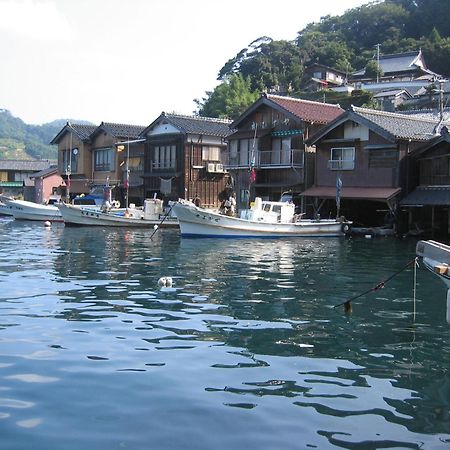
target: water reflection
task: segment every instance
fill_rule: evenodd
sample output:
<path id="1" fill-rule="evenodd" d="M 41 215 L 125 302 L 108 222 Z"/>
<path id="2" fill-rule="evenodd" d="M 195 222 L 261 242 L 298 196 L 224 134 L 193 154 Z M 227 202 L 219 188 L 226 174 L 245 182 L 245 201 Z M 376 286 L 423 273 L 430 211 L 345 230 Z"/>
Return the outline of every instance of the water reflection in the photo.
<path id="1" fill-rule="evenodd" d="M 233 445 L 255 448 L 298 448 L 298 441 L 311 448 L 377 448 L 382 447 L 437 448 L 449 438 L 449 329 L 445 321 L 445 297 L 427 272 L 419 273 L 417 320 L 413 322 L 412 271 L 407 271 L 382 290 L 355 301 L 353 316 L 332 307 L 386 278 L 405 264 L 414 253 L 414 242 L 325 239 L 273 241 L 180 240 L 177 230 L 162 230 L 149 240 L 150 231 L 52 227 L 51 232 L 36 226 L 12 224 L 2 228 L 0 267 L 0 358 L 0 427 L 6 426 L 6 443 L 16 427 L 33 431 L 39 448 L 39 433 L 65 437 L 65 431 L 76 423 L 88 428 L 85 441 L 76 441 L 67 448 L 76 448 L 95 441 L 96 448 L 112 448 L 128 440 L 132 429 L 135 445 L 142 448 L 151 433 L 155 448 L 163 448 L 167 429 L 177 448 L 228 448 Z M 172 276 L 173 288 L 161 288 L 156 281 L 162 276 Z M 68 417 L 58 433 L 52 426 L 56 414 Z M 111 419 L 101 421 L 89 420 L 110 413 Z M 118 419 L 126 425 L 127 432 L 116 429 Z M 163 413 L 170 409 L 170 428 Z M 72 400 L 69 405 L 60 405 L 62 397 Z M 37 395 L 32 386 L 40 386 Z M 152 426 L 145 420 L 152 416 Z M 96 441 L 99 432 L 104 439 Z"/>

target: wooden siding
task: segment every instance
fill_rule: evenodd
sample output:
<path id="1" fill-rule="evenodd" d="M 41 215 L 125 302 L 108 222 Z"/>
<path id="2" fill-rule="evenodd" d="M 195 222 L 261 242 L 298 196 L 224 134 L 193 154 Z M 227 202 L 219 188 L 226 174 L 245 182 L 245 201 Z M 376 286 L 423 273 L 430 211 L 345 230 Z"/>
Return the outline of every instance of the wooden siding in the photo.
<path id="1" fill-rule="evenodd" d="M 198 196 L 202 205 L 206 207 L 217 207 L 221 204 L 219 198 L 226 185 L 228 176 L 224 173 L 210 173 L 207 169 L 208 161 L 204 161 L 202 157 L 203 147 L 220 147 L 222 152 L 226 146 L 216 144 L 210 145 L 203 142 L 188 142 L 184 135 L 160 135 L 153 136 L 147 141 L 145 149 L 144 174 L 145 195 L 149 196 L 155 193 L 160 197 L 169 200 L 176 200 L 180 198 L 192 199 Z M 155 147 L 163 145 L 176 145 L 175 168 L 154 168 L 154 155 Z M 172 192 L 166 195 L 161 194 L 161 179 L 172 179 Z"/>

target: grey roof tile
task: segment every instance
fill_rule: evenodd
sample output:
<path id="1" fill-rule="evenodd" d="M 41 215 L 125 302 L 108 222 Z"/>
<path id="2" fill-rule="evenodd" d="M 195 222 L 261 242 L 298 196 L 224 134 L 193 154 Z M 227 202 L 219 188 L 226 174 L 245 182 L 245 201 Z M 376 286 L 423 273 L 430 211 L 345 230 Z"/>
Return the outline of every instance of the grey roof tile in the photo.
<path id="1" fill-rule="evenodd" d="M 209 135 L 211 136 L 226 137 L 230 132 L 230 127 L 231 121 L 223 119 L 211 118 L 199 116 L 192 116 L 163 113 L 173 125 L 186 133 L 193 134 Z"/>
<path id="2" fill-rule="evenodd" d="M 22 171 L 25 172 L 35 172 L 47 169 L 56 163 L 55 161 L 43 160 L 5 160 L 1 159 L 0 162 L 0 170 Z"/>
<path id="3" fill-rule="evenodd" d="M 353 114 L 357 115 L 376 125 L 396 138 L 401 139 L 427 140 L 436 135 L 436 128 L 439 123 L 439 119 L 426 118 L 418 116 L 402 114 L 356 107 L 352 107 Z"/>
<path id="4" fill-rule="evenodd" d="M 145 128 L 144 126 L 125 124 L 102 122 L 97 129 L 102 130 L 115 137 L 124 137 L 132 139 L 138 138 L 140 134 Z"/>

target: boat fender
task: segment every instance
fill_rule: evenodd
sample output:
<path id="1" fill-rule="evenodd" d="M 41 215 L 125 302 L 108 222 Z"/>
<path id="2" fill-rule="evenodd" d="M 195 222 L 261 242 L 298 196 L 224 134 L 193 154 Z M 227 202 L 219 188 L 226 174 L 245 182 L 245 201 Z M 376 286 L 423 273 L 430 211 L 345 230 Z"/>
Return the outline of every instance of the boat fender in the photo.
<path id="1" fill-rule="evenodd" d="M 346 223 L 342 225 L 342 231 L 345 233 L 349 233 L 350 229 L 350 225 Z"/>
<path id="2" fill-rule="evenodd" d="M 114 200 L 113 202 L 112 200 L 112 207 L 117 209 L 120 208 L 120 202 L 118 200 Z"/>
<path id="3" fill-rule="evenodd" d="M 44 224 L 45 227 L 47 228 L 51 227 L 51 222 L 49 221 L 45 221 Z"/>

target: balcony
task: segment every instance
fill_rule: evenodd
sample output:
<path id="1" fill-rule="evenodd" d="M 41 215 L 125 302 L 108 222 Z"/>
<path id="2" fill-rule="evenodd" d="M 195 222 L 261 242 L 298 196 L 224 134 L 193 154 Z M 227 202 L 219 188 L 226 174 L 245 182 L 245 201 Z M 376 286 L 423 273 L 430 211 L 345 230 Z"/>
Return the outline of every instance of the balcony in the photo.
<path id="1" fill-rule="evenodd" d="M 256 169 L 290 168 L 294 167 L 299 168 L 303 168 L 304 164 L 304 153 L 303 149 L 291 149 L 287 150 L 255 150 L 254 155 L 254 165 Z M 224 165 L 224 168 L 229 169 L 244 169 L 249 167 L 253 158 L 253 154 L 249 152 L 233 154 L 227 153 L 226 155 L 228 158 Z"/>

